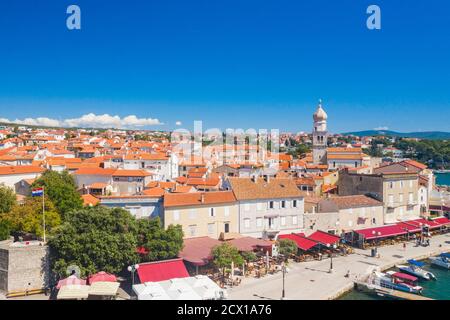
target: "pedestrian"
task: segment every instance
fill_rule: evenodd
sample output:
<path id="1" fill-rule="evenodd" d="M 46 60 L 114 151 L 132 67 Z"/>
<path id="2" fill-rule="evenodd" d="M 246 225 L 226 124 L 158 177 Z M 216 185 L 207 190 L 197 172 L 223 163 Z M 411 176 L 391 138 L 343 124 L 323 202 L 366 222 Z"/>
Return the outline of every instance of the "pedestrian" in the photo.
<path id="1" fill-rule="evenodd" d="M 403 249 L 406 250 L 406 243 L 403 243 Z"/>

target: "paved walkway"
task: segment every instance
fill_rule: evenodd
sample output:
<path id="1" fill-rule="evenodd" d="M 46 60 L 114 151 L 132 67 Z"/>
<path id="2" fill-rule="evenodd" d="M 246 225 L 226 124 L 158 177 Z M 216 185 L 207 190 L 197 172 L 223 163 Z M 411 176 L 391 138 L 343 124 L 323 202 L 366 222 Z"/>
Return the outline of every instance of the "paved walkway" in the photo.
<path id="1" fill-rule="evenodd" d="M 286 299 L 303 300 L 324 300 L 336 298 L 353 287 L 353 280 L 365 278 L 374 268 L 379 267 L 383 270 L 390 268 L 397 264 L 403 263 L 412 258 L 420 259 L 450 251 L 450 234 L 432 237 L 429 247 L 415 247 L 414 243 L 409 242 L 405 251 L 401 244 L 393 246 L 382 247 L 378 249 L 381 258 L 370 258 L 370 250 L 362 250 L 356 249 L 354 254 L 343 257 L 333 258 L 334 273 L 329 274 L 330 258 L 325 260 L 299 263 L 293 262 L 289 264 L 285 280 L 285 293 Z M 249 278 L 243 279 L 240 286 L 228 289 L 229 299 L 280 299 L 282 292 L 282 273 L 272 274 L 261 279 Z M 345 277 L 346 272 L 350 270 L 350 277 Z"/>

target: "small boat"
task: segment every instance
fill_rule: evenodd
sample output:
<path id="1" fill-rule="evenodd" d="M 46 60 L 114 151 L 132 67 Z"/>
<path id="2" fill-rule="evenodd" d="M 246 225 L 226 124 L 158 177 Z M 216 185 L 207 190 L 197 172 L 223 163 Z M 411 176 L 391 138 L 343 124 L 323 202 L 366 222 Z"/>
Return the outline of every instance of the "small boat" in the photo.
<path id="1" fill-rule="evenodd" d="M 437 266 L 447 268 L 445 269 L 450 269 L 450 253 L 442 253 L 442 254 L 436 257 L 430 257 L 429 259 L 431 263 L 432 264 Z"/>
<path id="2" fill-rule="evenodd" d="M 430 279 L 436 280 L 436 278 L 434 274 L 426 270 L 422 269 L 423 266 L 425 266 L 425 263 L 412 259 L 407 261 L 410 265 L 397 265 L 396 267 L 401 271 L 426 280 L 432 280 Z"/>
<path id="3" fill-rule="evenodd" d="M 422 294 L 423 288 L 418 285 L 418 278 L 407 274 L 393 271 L 389 271 L 385 273 L 378 272 L 374 272 L 372 280 L 372 284 L 378 285 L 384 288 L 396 290 L 411 293 L 418 294 Z"/>

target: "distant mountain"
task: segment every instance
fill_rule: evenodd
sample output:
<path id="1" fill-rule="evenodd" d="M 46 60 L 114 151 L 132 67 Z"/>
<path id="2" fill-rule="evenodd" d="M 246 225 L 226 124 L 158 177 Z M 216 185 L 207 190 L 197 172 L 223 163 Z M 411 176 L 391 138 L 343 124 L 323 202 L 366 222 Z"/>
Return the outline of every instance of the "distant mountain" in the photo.
<path id="1" fill-rule="evenodd" d="M 450 139 L 450 132 L 431 131 L 427 132 L 417 132 L 403 133 L 394 131 L 386 130 L 365 130 L 367 131 L 362 131 L 343 133 L 343 135 L 353 135 L 362 137 L 363 136 L 382 136 L 380 135 L 397 137 L 416 138 L 422 139 L 439 140 L 445 140 Z"/>

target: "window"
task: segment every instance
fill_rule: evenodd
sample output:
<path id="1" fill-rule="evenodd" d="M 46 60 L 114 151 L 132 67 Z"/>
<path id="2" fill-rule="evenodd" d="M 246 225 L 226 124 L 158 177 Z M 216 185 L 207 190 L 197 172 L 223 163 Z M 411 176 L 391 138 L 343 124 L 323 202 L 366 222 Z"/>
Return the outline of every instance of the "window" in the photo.
<path id="1" fill-rule="evenodd" d="M 225 217 L 229 216 L 230 212 L 230 208 L 227 206 L 225 207 L 224 208 L 224 216 L 227 216 Z"/>
<path id="2" fill-rule="evenodd" d="M 293 200 L 292 205 L 294 208 L 297 208 L 297 200 Z"/>
<path id="3" fill-rule="evenodd" d="M 210 217 L 214 217 L 215 215 L 215 209 L 213 208 L 209 208 L 209 215 Z"/>
<path id="4" fill-rule="evenodd" d="M 389 184 L 389 188 L 392 189 L 394 188 L 394 182 L 390 182 Z"/>
<path id="5" fill-rule="evenodd" d="M 176 209 L 173 213 L 173 219 L 174 221 L 178 221 L 180 217 L 179 211 L 177 210 Z"/>
<path id="6" fill-rule="evenodd" d="M 250 219 L 244 219 L 244 226 L 246 229 L 250 228 Z"/>
<path id="7" fill-rule="evenodd" d="M 281 201 L 281 208 L 286 208 L 286 201 L 282 200 L 284 201 Z"/>
<path id="8" fill-rule="evenodd" d="M 376 224 L 376 218 L 372 218 L 372 224 Z"/>
<path id="9" fill-rule="evenodd" d="M 250 211 L 250 204 L 248 203 L 247 202 L 244 206 L 244 210 L 246 211 Z"/>
<path id="10" fill-rule="evenodd" d="M 292 219 L 292 223 L 293 225 L 297 225 L 298 223 L 298 217 L 297 216 L 293 216 Z"/>
<path id="11" fill-rule="evenodd" d="M 258 227 L 262 227 L 263 225 L 263 219 L 261 218 L 256 218 L 256 226 Z"/>
<path id="12" fill-rule="evenodd" d="M 230 228 L 230 224 L 228 222 L 224 224 L 224 233 L 229 233 Z"/>
<path id="13" fill-rule="evenodd" d="M 400 188 L 403 188 L 404 186 L 404 185 L 403 181 L 400 181 Z"/>
<path id="14" fill-rule="evenodd" d="M 188 228 L 189 232 L 189 235 L 192 236 L 196 236 L 196 227 L 198 226 L 194 225 L 190 225 Z"/>
<path id="15" fill-rule="evenodd" d="M 404 198 L 403 197 L 403 193 L 399 194 L 399 202 L 402 203 L 403 203 Z"/>
<path id="16" fill-rule="evenodd" d="M 207 227 L 208 231 L 208 234 L 213 234 L 214 232 L 214 226 L 215 224 L 213 223 L 209 223 Z"/>
<path id="17" fill-rule="evenodd" d="M 258 202 L 256 206 L 257 206 L 257 211 L 261 211 L 262 209 L 262 203 Z"/>
<path id="18" fill-rule="evenodd" d="M 196 210 L 194 209 L 190 209 L 189 214 L 189 218 L 191 219 L 195 219 L 196 217 Z"/>
<path id="19" fill-rule="evenodd" d="M 281 223 L 280 221 L 281 225 L 281 226 L 285 226 L 286 224 L 286 217 L 281 217 Z"/>
<path id="20" fill-rule="evenodd" d="M 409 187 L 412 188 L 413 186 L 413 180 L 409 180 Z"/>
<path id="21" fill-rule="evenodd" d="M 274 201 L 269 201 L 269 209 L 274 209 Z"/>

